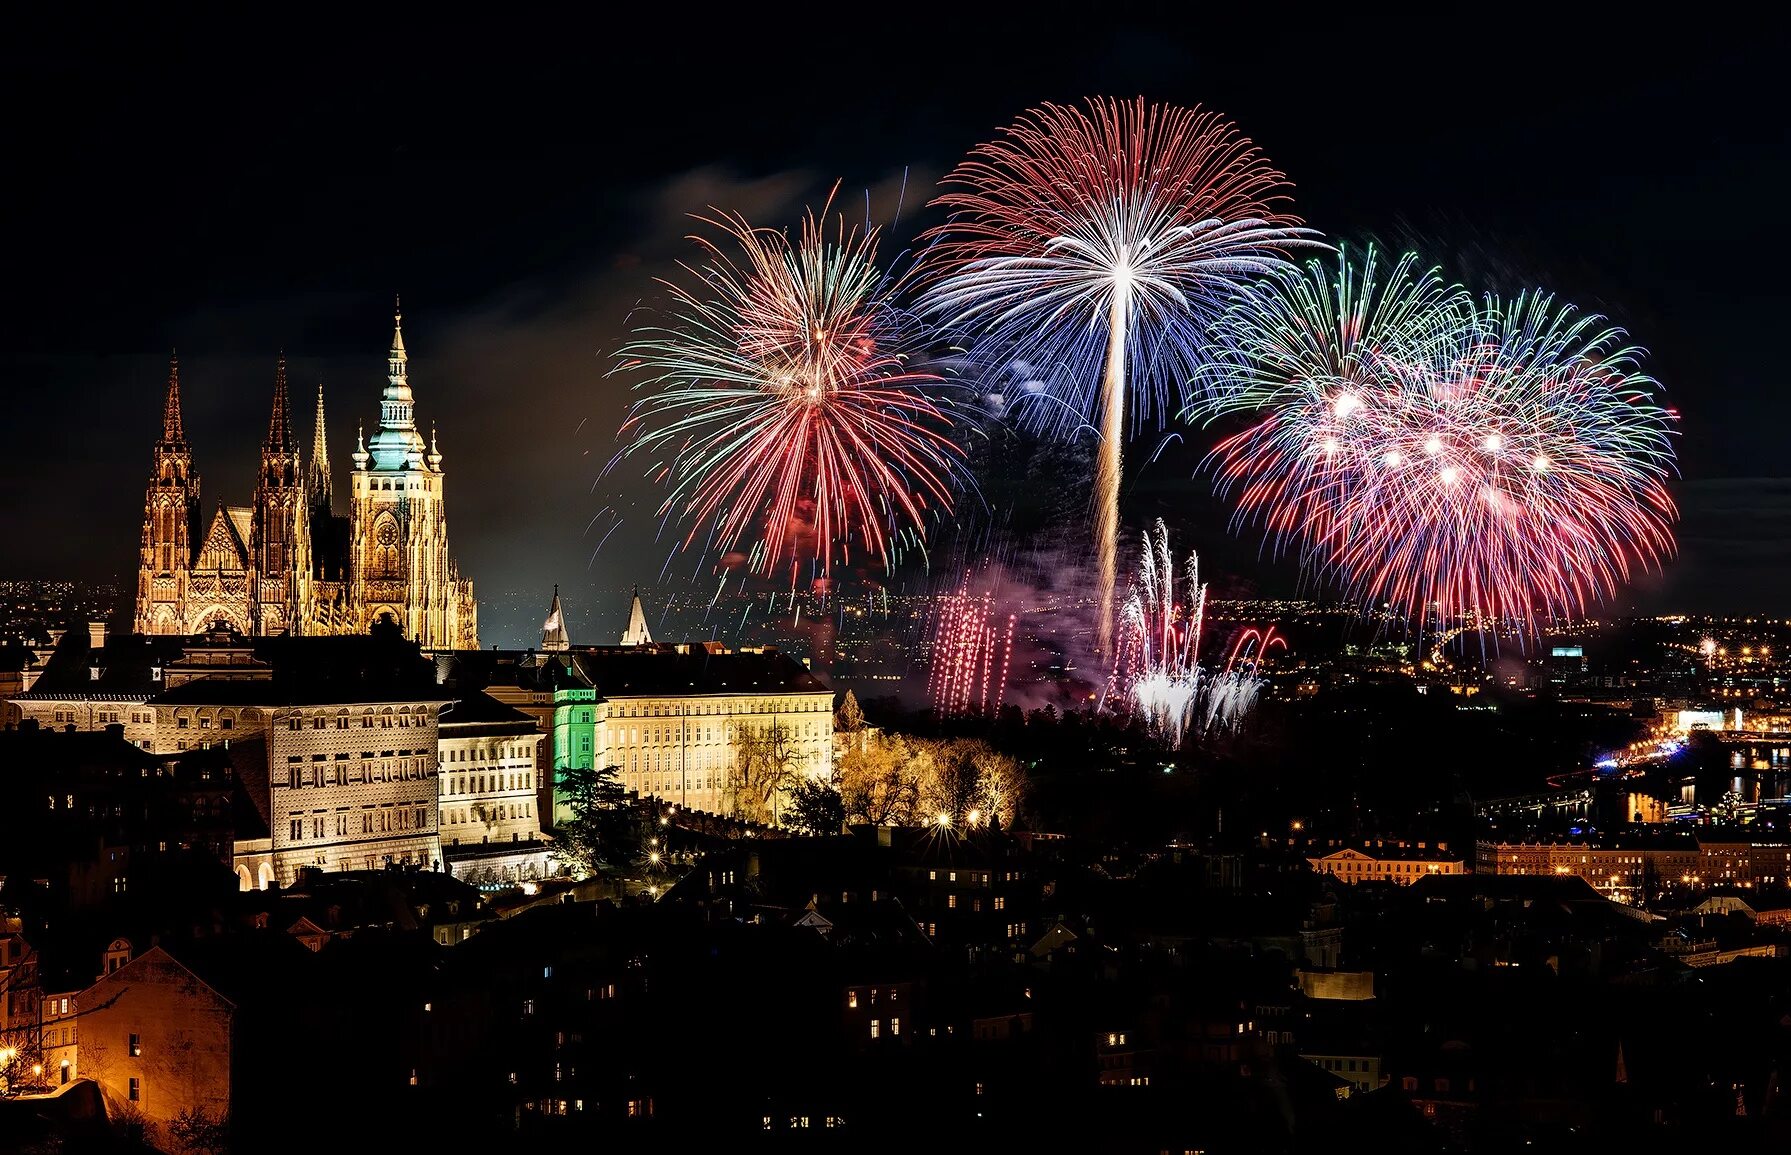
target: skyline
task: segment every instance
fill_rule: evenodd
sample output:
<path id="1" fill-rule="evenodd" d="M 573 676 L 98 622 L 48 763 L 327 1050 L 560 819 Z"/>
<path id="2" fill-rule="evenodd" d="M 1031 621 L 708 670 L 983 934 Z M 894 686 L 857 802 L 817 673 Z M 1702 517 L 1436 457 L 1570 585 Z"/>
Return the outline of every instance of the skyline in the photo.
<path id="1" fill-rule="evenodd" d="M 476 581 L 489 640 L 527 645 L 558 581 L 575 616 L 581 592 L 655 586 L 675 534 L 654 545 L 658 491 L 627 472 L 597 484 L 631 393 L 609 370 L 629 309 L 686 249 L 684 214 L 713 206 L 788 225 L 837 177 L 844 197 L 869 187 L 873 220 L 887 223 L 908 173 L 902 235 L 938 219 L 919 207 L 957 155 L 1033 102 L 1101 94 L 1201 103 L 1236 121 L 1291 177 L 1301 215 L 1334 239 L 1411 241 L 1475 288 L 1510 290 L 1533 281 L 1627 326 L 1682 417 L 1680 558 L 1619 595 L 1607 610 L 1769 610 L 1791 510 L 1791 478 L 1780 476 L 1772 431 L 1787 414 L 1755 385 L 1771 354 L 1754 336 L 1769 331 L 1786 295 L 1761 261 L 1712 272 L 1698 243 L 1671 232 L 1787 168 L 1787 126 L 1771 122 L 1760 40 L 1704 54 L 1670 44 L 1667 28 L 1601 34 L 1638 67 L 1614 75 L 1565 72 L 1537 91 L 1546 63 L 1511 58 L 1513 32 L 1496 30 L 1474 45 L 1376 41 L 1388 57 L 1450 55 L 1464 73 L 1502 63 L 1509 96 L 1472 106 L 1410 99 L 1408 77 L 1349 73 L 1373 116 L 1340 132 L 1321 116 L 1334 48 L 1287 46 L 1270 85 L 1203 37 L 1157 37 L 1122 19 L 1045 76 L 1027 64 L 1047 35 L 1010 27 L 1014 48 L 958 83 L 891 107 L 871 91 L 805 107 L 775 72 L 722 124 L 710 112 L 727 86 L 727 50 L 692 47 L 684 105 L 620 106 L 652 86 L 656 59 L 611 54 L 599 76 L 515 60 L 476 93 L 460 90 L 452 29 L 409 30 L 401 75 L 376 69 L 380 36 L 316 46 L 295 35 L 272 68 L 209 53 L 216 30 L 153 26 L 140 46 L 125 26 L 89 46 L 84 64 L 160 80 L 127 109 L 73 93 L 74 132 L 22 126 L 14 150 L 45 178 L 4 192 L 15 273 L 0 331 L 0 371 L 15 383 L 16 415 L 0 436 L 0 479 L 15 496 L 0 526 L 21 548 L 4 576 L 101 578 L 129 573 L 169 347 L 180 349 L 188 430 L 207 503 L 246 500 L 281 348 L 298 398 L 323 382 L 337 458 L 352 447 L 356 419 L 373 420 L 392 293 L 403 294 L 420 421 L 439 424 L 462 570 Z M 1130 483 L 1123 524 L 1135 533 L 1167 502 L 1182 507 L 1186 539 L 1218 572 L 1268 593 L 1295 593 L 1292 568 L 1257 564 L 1254 542 L 1231 538 L 1208 493 L 1171 454 Z M 317 92 L 287 90 L 271 79 L 317 50 L 352 81 Z M 73 57 L 52 51 L 14 71 L 9 85 L 69 93 Z M 585 524 L 607 504 L 625 509 L 626 522 L 593 563 Z M 53 531 L 68 505 L 86 510 L 94 532 L 78 542 Z M 83 469 L 52 471 L 54 446 L 74 429 Z M 222 83 L 246 93 L 235 105 L 191 107 L 196 95 Z M 513 619 L 492 603 L 539 587 L 538 606 Z M 789 50 L 820 52 L 844 39 L 802 29 Z M 668 580 L 713 582 L 708 569 L 675 559 Z M 777 129 L 769 143 L 737 129 L 740 116 Z M 141 171 L 144 183 L 121 191 L 104 175 Z M 196 170 L 185 182 L 166 175 L 180 157 Z M 605 147 L 578 144 L 578 129 L 604 136 Z"/>

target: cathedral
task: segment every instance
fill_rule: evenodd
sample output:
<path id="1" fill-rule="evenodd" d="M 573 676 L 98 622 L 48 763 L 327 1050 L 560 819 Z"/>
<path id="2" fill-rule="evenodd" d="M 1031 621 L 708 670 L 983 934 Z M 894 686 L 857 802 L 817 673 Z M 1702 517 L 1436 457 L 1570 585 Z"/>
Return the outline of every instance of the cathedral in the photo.
<path id="1" fill-rule="evenodd" d="M 478 649 L 472 580 L 460 578 L 447 544 L 443 460 L 433 430 L 427 444 L 416 428 L 401 322 L 397 313 L 377 431 L 356 441 L 346 516 L 336 513 L 320 385 L 312 448 L 306 463 L 293 436 L 284 358 L 276 369 L 273 405 L 252 506 L 219 505 L 206 521 L 191 448 L 183 433 L 177 359 L 171 361 L 161 436 L 155 446 L 145 506 L 134 630 L 142 634 L 190 635 L 224 624 L 245 636 L 364 634 L 376 623 L 391 622 L 428 650 Z"/>

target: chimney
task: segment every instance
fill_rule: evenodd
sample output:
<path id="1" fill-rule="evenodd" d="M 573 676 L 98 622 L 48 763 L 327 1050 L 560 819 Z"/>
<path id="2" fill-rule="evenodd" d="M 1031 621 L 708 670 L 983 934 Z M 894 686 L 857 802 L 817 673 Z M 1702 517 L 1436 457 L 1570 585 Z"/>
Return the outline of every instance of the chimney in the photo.
<path id="1" fill-rule="evenodd" d="M 88 628 L 89 645 L 92 650 L 102 650 L 106 642 L 107 630 L 107 623 L 101 619 L 100 621 L 89 621 Z"/>

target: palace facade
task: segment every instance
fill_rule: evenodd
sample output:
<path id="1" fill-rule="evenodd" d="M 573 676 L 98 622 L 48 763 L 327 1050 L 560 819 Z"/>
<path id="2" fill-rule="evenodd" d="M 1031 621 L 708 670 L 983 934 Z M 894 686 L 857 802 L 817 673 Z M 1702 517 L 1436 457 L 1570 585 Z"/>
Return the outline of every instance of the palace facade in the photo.
<path id="1" fill-rule="evenodd" d="M 390 350 L 378 428 L 371 439 L 356 439 L 347 515 L 336 514 L 320 385 L 311 457 L 304 463 L 292 429 L 284 357 L 277 364 L 273 405 L 252 505 L 218 505 L 206 520 L 192 450 L 184 435 L 177 361 L 171 361 L 161 437 L 155 445 L 140 546 L 140 567 L 133 625 L 136 634 L 192 636 L 224 623 L 244 636 L 362 634 L 379 622 L 391 622 L 427 650 L 478 649 L 473 582 L 460 578 L 446 539 L 443 457 L 433 434 L 426 444 L 417 429 L 399 313 Z"/>

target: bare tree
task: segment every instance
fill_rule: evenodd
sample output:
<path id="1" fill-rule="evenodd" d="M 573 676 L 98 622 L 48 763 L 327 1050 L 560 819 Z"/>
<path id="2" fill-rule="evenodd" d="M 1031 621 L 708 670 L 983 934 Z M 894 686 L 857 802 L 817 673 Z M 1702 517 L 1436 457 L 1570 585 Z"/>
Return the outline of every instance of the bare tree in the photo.
<path id="1" fill-rule="evenodd" d="M 776 825 L 781 801 L 800 779 L 801 754 L 794 745 L 792 732 L 781 722 L 774 721 L 762 728 L 740 727 L 734 741 L 734 754 L 728 776 L 728 790 L 735 813 L 751 821 Z"/>

